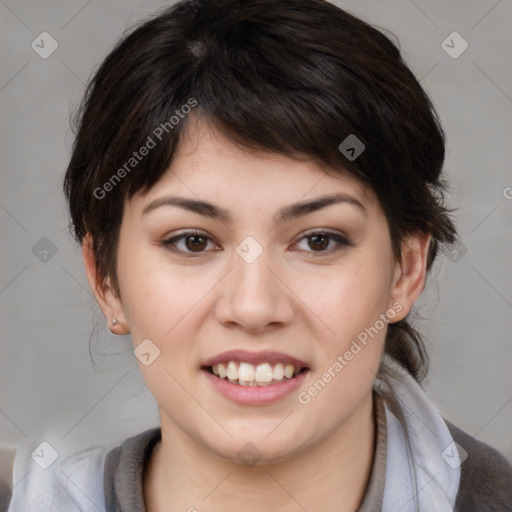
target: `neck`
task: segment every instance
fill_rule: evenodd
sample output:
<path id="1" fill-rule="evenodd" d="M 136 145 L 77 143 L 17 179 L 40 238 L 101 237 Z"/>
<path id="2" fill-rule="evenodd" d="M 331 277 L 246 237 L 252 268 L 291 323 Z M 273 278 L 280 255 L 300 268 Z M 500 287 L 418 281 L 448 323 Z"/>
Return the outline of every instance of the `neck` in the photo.
<path id="1" fill-rule="evenodd" d="M 174 510 L 213 512 L 239 507 L 246 512 L 254 512 L 263 510 L 296 511 L 300 509 L 317 512 L 356 512 L 364 496 L 372 467 L 375 444 L 375 426 L 371 393 L 349 421 L 310 449 L 294 456 L 284 462 L 247 467 L 240 464 L 220 457 L 203 446 L 199 446 L 174 425 L 161 412 L 162 426 L 162 441 L 154 449 L 145 475 L 144 490 L 147 512 L 167 512 L 171 503 Z"/>

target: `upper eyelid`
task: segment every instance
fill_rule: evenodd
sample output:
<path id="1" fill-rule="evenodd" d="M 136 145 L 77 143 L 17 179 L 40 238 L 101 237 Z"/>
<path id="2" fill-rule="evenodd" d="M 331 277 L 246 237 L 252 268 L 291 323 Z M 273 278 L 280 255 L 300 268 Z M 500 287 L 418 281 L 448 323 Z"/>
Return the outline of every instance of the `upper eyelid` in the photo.
<path id="1" fill-rule="evenodd" d="M 297 238 L 301 238 L 315 234 L 320 234 L 335 235 L 343 237 L 348 239 L 348 236 L 341 232 L 334 231 L 330 229 L 326 228 L 313 228 L 300 232 L 297 236 Z M 212 241 L 216 241 L 215 237 L 214 237 L 207 232 L 197 229 L 192 229 L 190 230 L 181 232 L 164 238 L 165 241 L 171 240 L 176 238 L 180 238 L 189 235 L 196 235 L 205 236 L 212 240 Z"/>
<path id="2" fill-rule="evenodd" d="M 217 245 L 219 245 L 215 238 L 206 232 L 199 230 L 190 230 L 168 236 L 165 237 L 162 242 L 165 245 L 170 245 L 174 244 L 183 239 L 189 236 L 202 236 L 206 238 L 211 242 Z"/>
<path id="3" fill-rule="evenodd" d="M 172 240 L 184 238 L 184 237 L 196 235 L 205 237 L 212 241 L 216 241 L 216 239 L 208 233 L 204 231 L 200 230 L 196 230 L 192 229 L 192 230 L 185 231 L 174 234 L 164 237 L 164 242 L 168 242 Z"/>
<path id="4" fill-rule="evenodd" d="M 309 230 L 303 231 L 297 235 L 296 240 L 293 244 L 294 245 L 306 238 L 317 234 L 321 234 L 329 236 L 341 238 L 347 244 L 351 244 L 349 237 L 341 232 L 337 232 L 329 229 L 313 228 Z M 164 242 L 171 246 L 171 242 L 177 243 L 176 242 L 188 236 L 195 236 L 193 235 L 203 236 L 215 244 L 219 245 L 216 239 L 206 232 L 198 229 L 185 231 L 165 238 Z"/>

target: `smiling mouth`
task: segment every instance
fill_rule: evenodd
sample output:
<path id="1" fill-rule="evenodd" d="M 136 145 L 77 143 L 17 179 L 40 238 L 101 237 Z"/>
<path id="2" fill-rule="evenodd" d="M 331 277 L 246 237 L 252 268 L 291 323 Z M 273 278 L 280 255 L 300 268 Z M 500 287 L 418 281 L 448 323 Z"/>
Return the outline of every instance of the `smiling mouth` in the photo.
<path id="1" fill-rule="evenodd" d="M 230 361 L 209 366 L 203 366 L 202 369 L 221 379 L 236 385 L 255 387 L 269 386 L 282 383 L 290 380 L 305 372 L 309 371 L 309 367 L 303 367 L 280 363 L 272 364 L 267 362 L 256 365 L 243 362 Z"/>

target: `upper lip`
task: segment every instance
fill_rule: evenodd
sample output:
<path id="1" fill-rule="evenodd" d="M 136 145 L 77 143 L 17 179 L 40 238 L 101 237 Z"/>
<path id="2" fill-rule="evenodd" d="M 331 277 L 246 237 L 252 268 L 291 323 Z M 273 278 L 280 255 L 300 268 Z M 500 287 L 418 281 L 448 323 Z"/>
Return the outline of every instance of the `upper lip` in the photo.
<path id="1" fill-rule="evenodd" d="M 220 363 L 225 363 L 230 361 L 234 361 L 239 363 L 244 362 L 256 365 L 267 362 L 271 364 L 281 363 L 285 365 L 290 364 L 294 366 L 303 368 L 308 366 L 304 361 L 286 354 L 274 351 L 268 351 L 252 352 L 240 349 L 235 349 L 220 353 L 206 360 L 202 365 L 206 367 L 213 366 Z"/>

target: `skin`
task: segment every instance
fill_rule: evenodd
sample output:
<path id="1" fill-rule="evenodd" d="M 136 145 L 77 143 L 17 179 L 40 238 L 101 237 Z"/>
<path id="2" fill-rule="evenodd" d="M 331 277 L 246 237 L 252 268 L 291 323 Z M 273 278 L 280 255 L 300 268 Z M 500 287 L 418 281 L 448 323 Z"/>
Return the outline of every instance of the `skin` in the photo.
<path id="1" fill-rule="evenodd" d="M 364 495 L 373 462 L 375 429 L 373 416 L 372 385 L 382 357 L 386 328 L 381 330 L 306 406 L 298 402 L 297 393 L 308 389 L 347 350 L 360 332 L 371 326 L 393 305 L 401 307 L 391 323 L 405 317 L 424 287 L 429 234 L 418 233 L 403 239 L 401 264 L 394 259 L 386 218 L 374 194 L 346 172 L 325 168 L 310 160 L 295 160 L 281 155 L 242 150 L 203 122 L 191 117 L 179 150 L 169 170 L 152 189 L 125 202 L 117 262 L 120 296 L 116 296 L 109 278 L 96 286 L 97 273 L 89 236 L 84 239 L 83 253 L 89 283 L 113 333 L 131 333 L 135 347 L 148 337 L 160 350 L 160 355 L 149 367 L 138 362 L 144 379 L 159 405 L 163 440 L 153 452 L 143 483 L 147 512 L 181 510 L 217 511 L 242 507 L 247 512 L 269 510 L 324 512 L 356 511 Z M 218 393 L 199 370 L 205 360 L 221 352 L 241 348 L 251 351 L 274 350 L 305 360 L 311 370 L 300 389 L 275 403 L 255 406 L 234 404 Z M 363 205 L 366 212 L 351 204 L 342 202 L 278 224 L 272 218 L 281 207 L 335 193 L 349 194 Z M 232 222 L 214 219 L 174 206 L 161 206 L 142 216 L 143 209 L 153 201 L 169 195 L 204 200 L 230 211 Z M 183 238 L 173 246 L 186 254 L 172 253 L 163 241 L 194 228 L 209 237 L 199 253 Z M 264 250 L 250 265 L 234 251 L 247 236 L 252 236 Z M 352 245 L 340 245 L 330 237 L 327 248 L 319 248 L 319 241 L 303 237 L 304 233 L 325 230 L 346 236 Z M 236 455 L 248 441 L 262 454 L 258 464 L 247 468 Z"/>

